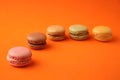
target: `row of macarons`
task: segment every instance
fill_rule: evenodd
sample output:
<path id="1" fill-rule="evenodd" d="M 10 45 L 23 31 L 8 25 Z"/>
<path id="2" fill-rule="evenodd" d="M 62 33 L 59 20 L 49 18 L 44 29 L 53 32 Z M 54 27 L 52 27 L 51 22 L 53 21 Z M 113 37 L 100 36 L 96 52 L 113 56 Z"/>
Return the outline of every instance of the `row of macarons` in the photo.
<path id="1" fill-rule="evenodd" d="M 29 65 L 32 61 L 32 53 L 30 49 L 26 47 L 20 46 L 16 46 L 18 47 L 14 47 L 9 50 L 7 56 L 7 60 L 10 64 L 11 65 L 17 67 L 21 67 Z M 36 50 L 45 48 L 46 46 L 46 35 L 40 32 L 33 32 L 35 33 L 31 33 L 27 36 L 27 40 L 29 47 Z M 71 38 L 75 40 L 84 40 L 88 38 L 89 34 L 88 29 L 87 27 L 83 25 L 75 24 L 76 25 L 71 25 L 69 28 L 70 39 Z M 47 38 L 51 39 L 49 40 L 57 41 L 64 40 L 65 38 L 65 28 L 63 26 L 57 25 L 51 25 L 53 26 L 49 26 L 47 29 Z M 110 28 L 105 26 L 97 26 L 93 28 L 93 34 L 95 39 L 101 41 L 110 41 L 112 38 L 112 32 Z"/>
<path id="2" fill-rule="evenodd" d="M 74 39 L 75 40 L 83 40 L 87 39 L 89 35 L 88 28 L 87 26 L 78 24 L 74 24 L 75 25 L 71 25 L 69 28 L 69 32 L 70 38 Z M 110 41 L 112 38 L 112 31 L 110 27 L 106 26 L 95 26 L 92 30 L 92 32 L 94 36 L 95 39 L 101 41 Z M 47 37 L 52 40 L 64 40 L 65 38 L 65 28 L 63 26 L 57 25 L 52 25 L 48 27 L 47 30 Z"/>
<path id="3" fill-rule="evenodd" d="M 78 24 L 73 24 L 75 25 L 71 25 L 69 28 L 69 35 L 71 39 L 76 40 L 86 40 L 89 36 L 88 28 L 86 26 Z M 27 37 L 28 45 L 33 49 L 41 49 L 45 48 L 46 42 L 46 35 L 42 33 L 38 32 L 36 32 L 29 34 Z M 65 28 L 63 26 L 57 25 L 52 25 L 48 27 L 47 30 L 47 38 L 54 41 L 58 41 L 65 40 L 66 37 L 65 32 Z M 112 38 L 112 29 L 111 31 L 110 27 L 104 26 L 97 26 L 95 27 L 94 27 L 92 31 L 93 33 L 93 35 L 96 40 L 102 41 L 106 42 L 104 41 L 110 41 Z"/>

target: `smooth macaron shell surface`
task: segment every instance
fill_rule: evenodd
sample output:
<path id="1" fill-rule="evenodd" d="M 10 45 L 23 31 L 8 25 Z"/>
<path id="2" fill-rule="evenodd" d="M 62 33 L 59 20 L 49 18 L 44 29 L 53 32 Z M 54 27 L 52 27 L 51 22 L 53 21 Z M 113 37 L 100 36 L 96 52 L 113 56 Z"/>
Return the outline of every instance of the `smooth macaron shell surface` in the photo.
<path id="1" fill-rule="evenodd" d="M 69 33 L 71 38 L 75 40 L 84 40 L 88 38 L 88 28 L 87 27 L 83 25 L 75 24 L 76 25 L 71 25 L 69 28 Z"/>
<path id="2" fill-rule="evenodd" d="M 52 25 L 48 27 L 47 30 L 47 37 L 52 40 L 64 40 L 65 38 L 65 30 L 63 26 L 57 25 Z"/>
<path id="3" fill-rule="evenodd" d="M 16 66 L 25 66 L 31 63 L 32 58 L 30 57 L 32 57 L 32 53 L 31 52 L 28 48 L 19 46 L 20 47 L 16 47 L 12 48 L 8 51 L 7 60 L 11 65 Z"/>

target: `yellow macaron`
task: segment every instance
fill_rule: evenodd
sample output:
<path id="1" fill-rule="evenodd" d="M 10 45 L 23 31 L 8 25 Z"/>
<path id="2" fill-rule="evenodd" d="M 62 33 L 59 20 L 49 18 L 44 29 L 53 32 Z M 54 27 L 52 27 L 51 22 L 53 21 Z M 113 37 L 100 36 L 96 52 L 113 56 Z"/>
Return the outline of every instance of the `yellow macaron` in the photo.
<path id="1" fill-rule="evenodd" d="M 103 41 L 110 41 L 112 38 L 112 31 L 109 27 L 105 26 L 98 26 L 94 27 L 92 31 L 93 33 L 93 35 L 96 40 Z"/>

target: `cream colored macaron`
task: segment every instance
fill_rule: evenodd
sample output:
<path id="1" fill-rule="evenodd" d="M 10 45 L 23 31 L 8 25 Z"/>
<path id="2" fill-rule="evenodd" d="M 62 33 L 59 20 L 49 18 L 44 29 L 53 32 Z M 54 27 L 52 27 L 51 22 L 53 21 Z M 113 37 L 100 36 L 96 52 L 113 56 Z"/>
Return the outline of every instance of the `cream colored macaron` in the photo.
<path id="1" fill-rule="evenodd" d="M 65 28 L 63 26 L 57 25 L 52 25 L 48 27 L 47 30 L 47 37 L 52 40 L 57 41 L 64 40 L 65 38 Z"/>
<path id="2" fill-rule="evenodd" d="M 92 31 L 95 39 L 101 41 L 110 41 L 112 38 L 112 31 L 109 27 L 105 26 L 98 26 L 94 27 Z"/>

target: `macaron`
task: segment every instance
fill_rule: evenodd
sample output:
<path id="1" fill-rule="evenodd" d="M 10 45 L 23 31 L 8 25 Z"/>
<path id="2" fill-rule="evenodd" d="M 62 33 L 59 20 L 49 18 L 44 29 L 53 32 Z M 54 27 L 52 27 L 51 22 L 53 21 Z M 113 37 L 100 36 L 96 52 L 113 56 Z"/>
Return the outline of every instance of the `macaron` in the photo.
<path id="1" fill-rule="evenodd" d="M 86 26 L 77 24 L 73 24 L 75 25 L 71 25 L 69 28 L 69 32 L 70 38 L 74 39 L 75 40 L 84 40 L 88 38 L 88 28 Z"/>
<path id="2" fill-rule="evenodd" d="M 36 50 L 40 49 L 44 49 L 46 46 L 46 35 L 42 33 L 38 32 L 33 32 L 35 33 L 32 33 L 27 36 L 27 40 L 29 47 Z"/>
<path id="3" fill-rule="evenodd" d="M 104 26 L 98 26 L 94 27 L 92 31 L 93 33 L 94 38 L 99 41 L 110 41 L 112 38 L 112 29 L 111 31 L 110 27 Z"/>
<path id="4" fill-rule="evenodd" d="M 16 67 L 20 67 L 29 65 L 31 62 L 32 58 L 30 57 L 32 57 L 32 53 L 28 48 L 20 46 L 16 46 L 18 47 L 14 47 L 9 50 L 7 56 L 7 60 L 10 64 L 11 65 Z"/>
<path id="5" fill-rule="evenodd" d="M 51 40 L 58 41 L 66 39 L 65 38 L 65 30 L 63 26 L 57 25 L 52 25 L 48 27 L 47 30 L 47 37 Z"/>

